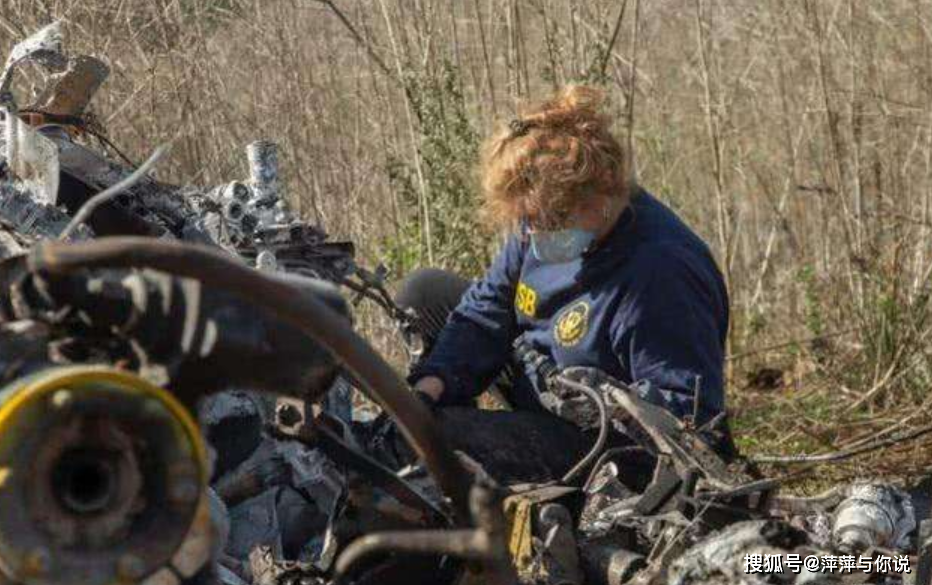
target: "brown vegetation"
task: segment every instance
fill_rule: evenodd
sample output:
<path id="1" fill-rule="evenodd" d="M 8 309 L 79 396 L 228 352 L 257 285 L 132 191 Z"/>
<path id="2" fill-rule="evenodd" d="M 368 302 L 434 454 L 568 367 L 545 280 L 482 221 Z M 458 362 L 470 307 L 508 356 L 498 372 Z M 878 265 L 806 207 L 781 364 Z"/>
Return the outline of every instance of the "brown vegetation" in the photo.
<path id="1" fill-rule="evenodd" d="M 109 58 L 114 72 L 93 107 L 114 141 L 139 161 L 159 142 L 175 139 L 170 159 L 157 170 L 161 177 L 209 184 L 245 174 L 242 146 L 256 138 L 280 141 L 294 205 L 334 234 L 355 239 L 369 260 L 385 259 L 397 274 L 421 264 L 442 265 L 477 274 L 495 247 L 496 239 L 477 230 L 474 168 L 478 143 L 497 120 L 510 118 L 518 104 L 573 80 L 607 87 L 619 139 L 634 149 L 639 181 L 675 208 L 710 241 L 728 278 L 734 317 L 729 349 L 732 396 L 742 446 L 748 451 L 826 450 L 926 418 L 932 369 L 929 299 L 932 250 L 932 6 L 929 0 L 654 1 L 628 0 L 461 0 L 0 0 L 0 51 L 53 17 L 66 20 L 70 47 Z M 919 473 L 927 464 L 918 446 L 896 464 L 900 473 Z M 367 313 L 362 323 L 376 340 L 387 340 L 385 324 Z"/>

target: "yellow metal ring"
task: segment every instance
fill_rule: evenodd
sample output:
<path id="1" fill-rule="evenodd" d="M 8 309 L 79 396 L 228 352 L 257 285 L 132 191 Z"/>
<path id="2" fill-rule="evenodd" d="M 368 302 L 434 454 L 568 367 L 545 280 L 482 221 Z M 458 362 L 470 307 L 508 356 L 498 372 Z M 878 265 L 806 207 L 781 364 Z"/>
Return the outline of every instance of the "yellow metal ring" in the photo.
<path id="1" fill-rule="evenodd" d="M 5 388 L 4 393 L 13 390 L 13 394 L 9 399 L 0 403 L 0 437 L 4 436 L 21 408 L 33 401 L 40 400 L 53 393 L 64 388 L 92 384 L 110 383 L 120 390 L 138 394 L 150 399 L 158 400 L 179 423 L 193 448 L 198 467 L 198 471 L 202 484 L 207 481 L 207 451 L 199 427 L 186 407 L 170 392 L 132 373 L 105 366 L 81 366 L 59 367 L 47 370 L 21 380 L 17 380 L 14 386 Z"/>

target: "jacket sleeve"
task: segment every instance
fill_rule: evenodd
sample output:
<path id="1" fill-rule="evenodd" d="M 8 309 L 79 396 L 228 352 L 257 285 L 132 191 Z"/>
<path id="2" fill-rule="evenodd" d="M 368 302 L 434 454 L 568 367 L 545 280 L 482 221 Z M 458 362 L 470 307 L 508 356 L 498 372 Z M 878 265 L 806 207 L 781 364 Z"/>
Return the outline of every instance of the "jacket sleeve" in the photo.
<path id="1" fill-rule="evenodd" d="M 614 316 L 610 331 L 612 346 L 632 384 L 641 392 L 643 397 L 666 408 L 681 418 L 696 411 L 698 424 L 702 424 L 724 410 L 724 382 L 723 378 L 724 344 L 728 326 L 728 301 L 724 283 L 710 255 L 679 246 L 659 244 L 639 251 L 633 262 L 632 278 Z"/>
<path id="2" fill-rule="evenodd" d="M 428 375 L 437 376 L 444 381 L 444 392 L 439 402 L 443 405 L 459 405 L 466 404 L 485 389 L 506 364 L 511 353 L 511 346 L 516 334 L 516 319 L 513 306 L 515 291 L 522 263 L 522 248 L 516 238 L 510 237 L 483 277 L 473 284 L 464 295 L 456 309 L 452 312 L 429 356 L 414 369 L 408 379 L 411 384 Z"/>

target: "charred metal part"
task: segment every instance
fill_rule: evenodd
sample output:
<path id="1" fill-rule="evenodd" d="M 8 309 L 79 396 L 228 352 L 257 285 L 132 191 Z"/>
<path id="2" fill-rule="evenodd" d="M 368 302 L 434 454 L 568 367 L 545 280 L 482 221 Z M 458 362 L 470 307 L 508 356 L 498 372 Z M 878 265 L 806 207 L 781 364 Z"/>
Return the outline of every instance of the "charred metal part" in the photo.
<path id="1" fill-rule="evenodd" d="M 277 408 L 278 421 L 276 431 L 280 436 L 295 439 L 313 447 L 319 448 L 335 462 L 364 476 L 374 486 L 382 489 L 409 511 L 407 513 L 415 524 L 427 526 L 445 524 L 447 522 L 442 511 L 437 509 L 427 498 L 411 485 L 367 455 L 345 443 L 332 428 L 334 423 L 329 421 L 325 414 L 318 412 L 315 418 L 311 418 L 302 405 L 292 400 L 287 400 Z M 282 415 L 287 416 L 285 421 L 281 420 Z"/>
<path id="2" fill-rule="evenodd" d="M 86 583 L 110 583 L 131 573 L 138 579 L 166 567 L 183 577 L 191 577 L 208 562 L 211 525 L 206 487 L 206 455 L 196 426 L 174 397 L 134 376 L 105 367 L 48 368 L 7 386 L 0 395 L 0 453 L 3 461 L 0 496 L 0 570 L 6 580 L 68 584 L 79 571 Z"/>
<path id="3" fill-rule="evenodd" d="M 700 438 L 686 428 L 684 424 L 667 411 L 638 397 L 635 393 L 626 391 L 621 383 L 609 383 L 605 387 L 613 405 L 620 408 L 637 429 L 636 435 L 641 435 L 652 444 L 646 445 L 670 456 L 679 473 L 684 474 L 691 470 L 700 470 L 703 474 L 703 478 L 719 489 L 730 487 L 737 474 L 728 471 L 725 462 Z"/>
<path id="4" fill-rule="evenodd" d="M 65 71 L 55 75 L 49 80 L 49 85 L 31 108 L 39 110 L 44 113 L 62 116 L 79 116 L 85 111 L 91 99 L 109 75 L 110 69 L 103 61 L 90 56 L 81 55 L 68 59 Z"/>
<path id="5" fill-rule="evenodd" d="M 305 563 L 290 561 L 281 561 L 272 547 L 265 546 L 256 548 L 249 554 L 249 564 L 252 585 L 323 585 L 326 581 L 314 571 L 314 566 Z M 229 585 L 247 585 L 243 580 L 234 581 Z"/>
<path id="6" fill-rule="evenodd" d="M 56 21 L 48 25 L 13 47 L 0 74 L 0 94 L 9 93 L 16 68 L 20 64 L 26 61 L 33 61 L 54 71 L 63 69 L 67 62 L 62 53 L 63 36 L 60 22 Z"/>
<path id="7" fill-rule="evenodd" d="M 60 162 L 56 145 L 53 141 L 33 129 L 22 121 L 13 105 L 7 104 L 0 112 L 3 116 L 4 131 L 1 143 L 3 147 L 7 174 L 18 182 L 10 187 L 29 190 L 36 204 L 43 206 L 54 206 L 59 185 Z"/>
<path id="8" fill-rule="evenodd" d="M 0 259 L 15 256 L 20 256 L 26 252 L 30 246 L 34 244 L 35 238 L 27 235 L 18 233 L 12 225 L 5 221 L 0 220 Z"/>
<path id="9" fill-rule="evenodd" d="M 218 211 L 204 191 L 163 184 L 144 176 L 137 184 L 105 205 L 87 221 L 89 225 L 98 235 L 145 235 L 174 238 L 204 243 L 213 242 L 222 245 L 205 225 L 218 215 Z M 118 183 L 130 175 L 132 171 L 105 158 L 96 152 L 73 141 L 65 132 L 49 136 L 57 145 L 62 173 L 62 187 L 56 195 L 56 205 L 63 205 L 72 216 L 93 195 Z"/>
<path id="10" fill-rule="evenodd" d="M 280 200 L 280 188 L 278 154 L 278 146 L 272 141 L 257 141 L 247 145 L 247 154 L 250 170 L 250 180 L 256 191 L 257 199 L 267 205 L 273 205 Z"/>
<path id="11" fill-rule="evenodd" d="M 556 585 L 582 585 L 583 578 L 571 514 L 566 507 L 555 503 L 548 503 L 541 507 L 537 520 L 537 531 L 540 544 L 536 560 L 542 574 L 546 576 L 546 582 Z"/>
<path id="12" fill-rule="evenodd" d="M 633 551 L 606 543 L 597 542 L 587 542 L 580 547 L 587 584 L 592 585 L 622 585 L 630 581 L 632 577 L 646 566 L 646 560 L 643 555 Z"/>
<path id="13" fill-rule="evenodd" d="M 507 525 L 502 512 L 502 501 L 495 487 L 477 483 L 472 486 L 470 496 L 470 508 L 476 528 L 472 530 L 418 531 L 407 531 L 376 533 L 359 538 L 350 544 L 336 561 L 336 583 L 345 583 L 356 566 L 373 557 L 388 553 L 402 553 L 426 555 L 448 556 L 481 562 L 483 582 L 492 585 L 514 585 L 517 579 L 506 546 Z"/>
<path id="14" fill-rule="evenodd" d="M 60 239 L 68 239 L 76 228 L 84 222 L 99 207 L 113 198 L 119 195 L 139 182 L 167 151 L 167 146 L 163 146 L 157 148 L 149 158 L 138 168 L 125 178 L 92 197 L 83 204 L 60 235 Z"/>
<path id="15" fill-rule="evenodd" d="M 236 295 L 201 286 L 197 280 L 173 277 L 157 271 L 99 270 L 70 275 L 34 274 L 21 273 L 21 259 L 10 259 L 0 273 L 8 282 L 9 298 L 0 298 L 0 305 L 9 304 L 9 318 L 43 321 L 59 329 L 80 328 L 85 342 L 108 348 L 114 359 L 130 360 L 129 364 L 170 381 L 173 389 L 187 406 L 194 408 L 201 396 L 233 386 L 274 392 L 284 387 L 304 398 L 316 398 L 326 392 L 339 372 L 336 362 L 320 345 L 307 342 L 303 332 L 278 320 L 267 318 L 267 313 Z M 349 324 L 345 306 L 333 286 L 292 275 L 275 275 L 269 277 L 291 288 L 294 295 L 313 297 L 341 316 Z"/>
<path id="16" fill-rule="evenodd" d="M 807 545 L 807 539 L 805 533 L 780 522 L 772 521 L 753 521 L 735 524 L 703 540 L 675 560 L 669 568 L 669 578 L 665 582 L 671 585 L 692 585 L 718 583 L 729 584 L 764 583 L 765 575 L 748 574 L 744 568 L 745 554 L 787 554 Z M 809 574 L 810 581 L 815 575 Z"/>
<path id="17" fill-rule="evenodd" d="M 250 457 L 261 444 L 263 436 L 262 431 L 264 423 L 258 399 L 250 393 L 244 392 L 227 391 L 216 393 L 203 400 L 198 406 L 198 418 L 208 443 L 212 447 L 213 463 L 213 479 L 217 479 L 236 468 Z"/>
<path id="18" fill-rule="evenodd" d="M 568 516 L 573 517 L 569 510 L 578 510 L 581 493 L 573 487 L 551 485 L 544 487 L 516 486 L 510 489 L 513 493 L 504 500 L 505 515 L 511 528 L 508 542 L 509 552 L 521 582 L 549 582 L 559 578 L 574 580 L 578 578 L 578 558 L 573 558 L 575 547 L 575 535 L 565 533 Z M 573 551 L 569 550 L 569 539 L 574 541 L 572 545 Z M 572 529 L 572 519 L 569 523 Z"/>
<path id="19" fill-rule="evenodd" d="M 438 409 L 435 415 L 442 432 L 453 449 L 463 452 L 480 464 L 499 485 L 509 486 L 531 483 L 549 483 L 559 479 L 582 458 L 592 445 L 592 439 L 571 423 L 547 412 L 490 410 L 484 410 L 468 407 L 448 407 Z"/>
<path id="20" fill-rule="evenodd" d="M 327 513 L 317 503 L 292 486 L 283 485 L 266 491 L 255 497 L 230 507 L 230 536 L 224 551 L 228 559 L 225 564 L 242 578 L 250 580 L 248 559 L 253 551 L 260 547 L 268 547 L 277 560 L 309 561 L 319 550 L 311 541 L 327 528 Z M 315 491 L 322 505 L 325 500 L 325 494 Z"/>
<path id="21" fill-rule="evenodd" d="M 621 481 L 621 470 L 617 463 L 610 461 L 599 466 L 599 472 L 593 475 L 591 483 L 584 491 L 586 495 L 585 505 L 581 513 L 579 521 L 579 529 L 580 533 L 589 537 L 606 534 L 619 531 L 614 523 L 617 518 L 611 511 L 615 509 L 624 501 L 634 501 L 638 494 Z"/>
<path id="22" fill-rule="evenodd" d="M 254 231 L 250 240 L 242 242 L 236 247 L 236 251 L 240 256 L 256 265 L 261 254 L 274 255 L 276 269 L 283 272 L 294 273 L 328 280 L 342 284 L 353 274 L 359 272 L 352 259 L 355 253 L 354 245 L 346 242 L 326 242 L 326 235 L 313 226 L 301 225 L 282 225 L 284 226 L 260 227 Z M 368 291 L 377 286 L 370 284 L 357 284 L 363 294 L 372 294 Z"/>
<path id="23" fill-rule="evenodd" d="M 215 489 L 224 502 L 233 507 L 248 499 L 252 498 L 273 487 L 287 484 L 291 478 L 291 467 L 282 453 L 278 453 L 276 444 L 266 442 L 247 459 L 233 470 L 220 477 L 215 484 Z"/>
<path id="24" fill-rule="evenodd" d="M 43 239 L 57 239 L 70 221 L 70 217 L 59 208 L 40 202 L 34 191 L 28 187 L 16 188 L 0 182 L 0 220 L 10 225 L 10 229 L 14 229 L 21 236 L 30 236 Z M 71 240 L 84 240 L 89 239 L 93 236 L 93 232 L 82 224 L 71 236 Z M 7 254 L 0 250 L 0 257 L 5 257 L 14 254 Z"/>
<path id="25" fill-rule="evenodd" d="M 242 265 L 223 254 L 205 247 L 136 238 L 105 238 L 90 242 L 68 245 L 41 243 L 30 253 L 29 264 L 32 269 L 61 273 L 86 268 L 109 268 L 146 267 L 189 278 L 197 278 L 207 285 L 239 295 L 303 332 L 339 359 L 370 396 L 381 404 L 399 423 L 400 428 L 413 447 L 423 459 L 443 491 L 450 497 L 460 522 L 466 521 L 468 480 L 459 462 L 453 455 L 426 408 L 414 396 L 394 371 L 345 321 L 317 299 L 309 295 L 296 295 L 293 287 Z"/>
<path id="26" fill-rule="evenodd" d="M 908 494 L 891 486 L 863 483 L 851 485 L 847 490 L 847 497 L 839 504 L 834 513 L 832 535 L 834 543 L 840 550 L 852 553 L 859 553 L 873 547 L 903 548 L 906 544 L 904 538 L 916 528 L 916 524 L 912 504 Z"/>
<path id="27" fill-rule="evenodd" d="M 683 479 L 675 470 L 669 456 L 661 456 L 655 469 L 654 478 L 643 494 L 638 499 L 632 511 L 636 514 L 642 516 L 653 514 L 676 493 L 682 483 Z"/>
<path id="28" fill-rule="evenodd" d="M 643 447 L 630 446 L 628 447 L 616 447 L 605 451 L 593 466 L 592 471 L 587 481 L 583 486 L 583 491 L 590 493 L 601 490 L 606 479 L 601 476 L 604 467 L 608 464 L 610 464 L 612 459 L 617 457 L 636 456 L 643 452 Z M 616 480 L 618 471 L 617 466 L 611 474 Z"/>
<path id="29" fill-rule="evenodd" d="M 926 519 L 919 523 L 918 546 L 918 559 L 915 585 L 932 585 L 932 519 Z"/>

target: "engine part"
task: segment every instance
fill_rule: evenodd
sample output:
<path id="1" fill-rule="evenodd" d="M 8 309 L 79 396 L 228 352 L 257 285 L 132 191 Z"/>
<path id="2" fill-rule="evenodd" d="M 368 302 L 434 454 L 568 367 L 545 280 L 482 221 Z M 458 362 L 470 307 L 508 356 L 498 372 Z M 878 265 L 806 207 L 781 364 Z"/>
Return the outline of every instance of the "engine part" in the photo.
<path id="1" fill-rule="evenodd" d="M 588 585 L 622 585 L 630 581 L 635 574 L 646 566 L 646 560 L 644 556 L 636 552 L 606 543 L 588 542 L 581 549 L 583 567 Z"/>
<path id="2" fill-rule="evenodd" d="M 531 489 L 525 488 L 506 498 L 504 502 L 505 514 L 509 524 L 508 547 L 520 579 L 530 582 L 550 577 L 550 571 L 554 570 L 554 578 L 568 577 L 572 579 L 578 576 L 578 559 L 573 560 L 568 540 L 574 536 L 560 532 L 567 523 L 568 509 L 577 510 L 579 493 L 574 487 L 551 486 Z"/>
<path id="3" fill-rule="evenodd" d="M 8 57 L 3 70 L 0 74 L 0 96 L 10 91 L 16 68 L 22 63 L 28 61 L 33 61 L 53 70 L 62 70 L 66 65 L 66 58 L 61 54 L 63 40 L 61 22 L 53 22 L 13 47 Z"/>
<path id="4" fill-rule="evenodd" d="M 45 203 L 40 203 L 41 199 L 32 188 L 25 185 L 19 185 L 15 187 L 5 184 L 0 184 L 0 219 L 14 227 L 20 236 L 29 236 L 46 239 L 56 239 L 66 227 L 71 219 L 61 209 Z M 93 236 L 93 232 L 83 224 L 74 230 L 71 240 L 84 240 L 89 239 Z M 0 253 L 0 258 L 9 255 Z"/>
<path id="5" fill-rule="evenodd" d="M 47 116 L 63 117 L 81 115 L 87 107 L 91 99 L 110 74 L 109 66 L 99 59 L 85 55 L 78 55 L 68 59 L 67 68 L 62 72 L 51 77 L 45 91 L 36 99 L 35 105 L 27 109 L 38 111 Z"/>
<path id="6" fill-rule="evenodd" d="M 65 585 L 78 581 L 91 585 L 118 582 L 163 582 L 192 577 L 206 565 L 211 553 L 211 532 L 205 448 L 195 421 L 172 395 L 134 375 L 105 367 L 80 366 L 47 369 L 13 382 L 0 393 L 0 525 L 0 571 L 9 581 Z"/>
<path id="7" fill-rule="evenodd" d="M 866 483 L 857 483 L 847 489 L 847 498 L 842 501 L 835 510 L 832 537 L 835 544 L 840 550 L 855 553 L 863 552 L 872 547 L 883 547 L 902 548 L 906 543 L 902 540 L 917 527 L 909 495 L 891 486 Z"/>
<path id="8" fill-rule="evenodd" d="M 0 112 L 3 118 L 4 128 L 2 143 L 8 171 L 17 179 L 23 187 L 31 191 L 37 205 L 54 206 L 59 186 L 59 178 L 60 164 L 56 144 L 23 122 L 12 103 L 8 103 Z"/>
<path id="9" fill-rule="evenodd" d="M 276 143 L 269 141 L 256 141 L 247 145 L 247 154 L 250 170 L 250 182 L 256 190 L 257 207 L 272 208 L 280 199 L 280 190 L 278 160 L 278 149 Z"/>
<path id="10" fill-rule="evenodd" d="M 211 248 L 143 238 L 105 238 L 92 241 L 67 245 L 49 242 L 37 245 L 30 253 L 27 263 L 32 270 L 47 270 L 53 273 L 65 273 L 85 268 L 151 268 L 179 276 L 198 279 L 206 285 L 238 295 L 301 331 L 339 359 L 370 396 L 398 421 L 400 429 L 426 465 L 444 493 L 451 499 L 459 523 L 468 523 L 468 477 L 424 405 L 417 400 L 391 367 L 355 332 L 345 320 L 312 295 L 296 295 L 293 286 L 247 267 Z"/>
<path id="11" fill-rule="evenodd" d="M 805 533 L 782 522 L 768 520 L 736 523 L 700 541 L 671 563 L 669 567 L 669 579 L 663 582 L 672 585 L 703 585 L 715 583 L 734 585 L 766 583 L 770 575 L 762 574 L 748 574 L 745 568 L 745 556 L 750 554 L 759 555 L 776 555 L 794 551 L 806 550 L 807 540 Z M 796 578 L 798 583 L 814 582 L 812 577 L 824 577 L 804 569 Z"/>
<path id="12" fill-rule="evenodd" d="M 417 489 L 372 458 L 343 441 L 339 434 L 331 429 L 342 424 L 338 419 L 334 419 L 316 409 L 316 417 L 306 409 L 306 405 L 292 399 L 280 399 L 274 434 L 284 438 L 291 438 L 323 452 L 333 461 L 366 477 L 370 487 L 378 487 L 395 501 L 389 504 L 395 515 L 405 517 L 411 524 L 425 526 L 443 524 L 443 515 L 436 505 Z M 372 501 L 379 501 L 378 497 L 374 496 Z"/>
<path id="13" fill-rule="evenodd" d="M 583 578 L 574 530 L 572 517 L 568 509 L 560 504 L 549 503 L 542 506 L 538 514 L 537 523 L 538 542 L 537 563 L 540 573 L 546 576 L 546 583 L 554 585 L 582 585 Z"/>
<path id="14" fill-rule="evenodd" d="M 478 482 L 472 485 L 470 492 L 470 507 L 476 529 L 410 531 L 388 532 L 370 534 L 356 540 L 341 554 L 336 563 L 337 583 L 345 583 L 347 578 L 357 567 L 373 557 L 387 553 L 399 553 L 447 555 L 463 559 L 479 561 L 483 566 L 482 582 L 491 585 L 515 585 L 516 577 L 506 545 L 507 527 L 502 511 L 502 504 L 498 490 L 494 487 Z"/>

